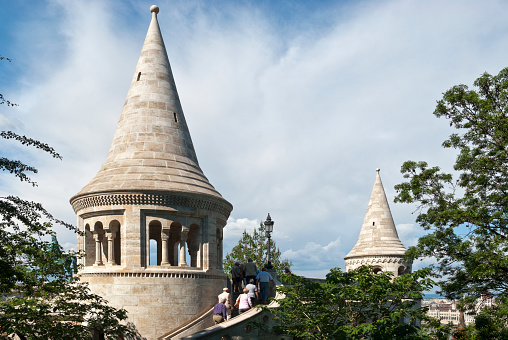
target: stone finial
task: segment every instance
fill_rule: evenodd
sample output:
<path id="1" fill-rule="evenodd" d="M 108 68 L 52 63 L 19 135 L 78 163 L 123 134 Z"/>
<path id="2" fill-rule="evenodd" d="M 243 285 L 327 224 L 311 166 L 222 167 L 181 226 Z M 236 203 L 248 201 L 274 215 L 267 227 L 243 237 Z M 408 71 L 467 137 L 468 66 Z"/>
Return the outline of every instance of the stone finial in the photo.
<path id="1" fill-rule="evenodd" d="M 150 12 L 158 14 L 159 12 L 159 7 L 156 5 L 152 5 L 150 8 Z"/>
<path id="2" fill-rule="evenodd" d="M 380 172 L 380 168 L 376 168 L 376 172 L 379 173 Z"/>

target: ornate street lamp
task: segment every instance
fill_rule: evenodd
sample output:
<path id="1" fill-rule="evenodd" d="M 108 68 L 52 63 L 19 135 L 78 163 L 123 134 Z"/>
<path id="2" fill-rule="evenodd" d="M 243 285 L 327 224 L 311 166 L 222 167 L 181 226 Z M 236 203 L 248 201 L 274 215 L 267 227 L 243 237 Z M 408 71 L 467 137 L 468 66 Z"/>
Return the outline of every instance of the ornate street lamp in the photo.
<path id="1" fill-rule="evenodd" d="M 274 222 L 271 218 L 269 212 L 267 217 L 265 222 L 264 220 L 265 232 L 268 239 L 268 263 L 267 267 L 270 266 L 271 266 L 271 252 L 270 254 L 271 246 L 271 233 L 273 232 L 273 228 Z"/>

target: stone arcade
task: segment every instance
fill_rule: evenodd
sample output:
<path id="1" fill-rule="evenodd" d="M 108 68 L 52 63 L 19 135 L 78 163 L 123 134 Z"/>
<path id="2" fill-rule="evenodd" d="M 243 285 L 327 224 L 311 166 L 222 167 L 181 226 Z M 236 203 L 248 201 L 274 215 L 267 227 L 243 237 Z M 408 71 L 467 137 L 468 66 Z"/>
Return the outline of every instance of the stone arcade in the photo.
<path id="1" fill-rule="evenodd" d="M 98 173 L 70 202 L 77 216 L 77 223 L 84 236 L 78 236 L 78 249 L 86 252 L 79 275 L 82 280 L 88 282 L 92 291 L 107 298 L 113 306 L 129 311 L 129 321 L 134 323 L 143 336 L 152 339 L 182 325 L 214 304 L 226 278 L 222 270 L 222 232 L 233 206 L 217 192 L 200 169 L 181 105 L 157 19 L 158 6 L 151 6 L 152 18 L 107 159 Z M 157 249 L 157 265 L 150 265 L 150 240 L 155 240 Z M 200 330 L 210 325 L 197 323 L 190 329 Z"/>

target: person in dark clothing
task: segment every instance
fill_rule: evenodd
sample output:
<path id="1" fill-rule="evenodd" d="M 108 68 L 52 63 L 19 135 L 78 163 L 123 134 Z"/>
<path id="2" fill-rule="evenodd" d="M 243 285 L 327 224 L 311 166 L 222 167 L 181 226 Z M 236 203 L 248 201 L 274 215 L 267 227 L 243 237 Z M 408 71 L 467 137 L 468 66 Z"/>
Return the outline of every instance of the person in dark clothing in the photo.
<path id="1" fill-rule="evenodd" d="M 221 323 L 225 321 L 227 316 L 226 312 L 226 307 L 224 303 L 225 301 L 226 303 L 226 298 L 221 298 L 219 303 L 218 303 L 214 306 L 213 315 L 213 319 L 215 324 L 217 324 Z"/>
<path id="2" fill-rule="evenodd" d="M 255 279 L 257 275 L 257 269 L 256 265 L 253 261 L 252 258 L 248 258 L 248 262 L 245 264 L 245 268 L 246 286 L 250 281 L 251 279 Z"/>
<path id="3" fill-rule="evenodd" d="M 235 262 L 235 264 L 232 269 L 231 274 L 232 272 L 232 278 L 233 292 L 241 292 L 241 289 L 243 277 L 239 266 L 240 264 L 239 262 Z"/>

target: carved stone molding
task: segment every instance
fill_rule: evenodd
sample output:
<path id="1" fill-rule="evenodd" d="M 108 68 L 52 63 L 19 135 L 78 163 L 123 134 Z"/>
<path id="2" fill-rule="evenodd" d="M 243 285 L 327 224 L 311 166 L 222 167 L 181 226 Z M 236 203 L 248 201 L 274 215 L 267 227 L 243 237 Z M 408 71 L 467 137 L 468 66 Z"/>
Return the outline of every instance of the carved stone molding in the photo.
<path id="1" fill-rule="evenodd" d="M 153 273 L 145 272 L 139 273 L 117 272 L 99 272 L 95 273 L 78 273 L 78 276 L 83 278 L 90 277 L 107 277 L 111 276 L 116 277 L 162 277 L 178 278 L 201 279 L 213 279 L 224 280 L 225 276 L 223 275 L 219 275 L 200 273 L 193 273 L 171 272 L 151 272 Z"/>
<path id="2" fill-rule="evenodd" d="M 107 210 L 92 212 L 86 213 L 79 216 L 83 218 L 83 219 L 87 219 L 92 217 L 101 216 L 117 215 L 121 216 L 123 215 L 125 210 L 123 209 L 118 209 L 116 210 Z"/>
<path id="3" fill-rule="evenodd" d="M 378 256 L 380 257 L 359 258 L 347 260 L 345 262 L 346 266 L 361 265 L 371 265 L 383 263 L 387 263 L 404 264 L 408 263 L 408 261 L 405 261 L 403 257 L 387 256 Z"/>
<path id="4" fill-rule="evenodd" d="M 81 210 L 92 207 L 128 205 L 155 205 L 169 207 L 180 206 L 194 208 L 217 212 L 228 217 L 233 207 L 226 201 L 222 202 L 192 197 L 168 194 L 142 193 L 137 194 L 127 193 L 125 194 L 110 194 L 87 196 L 81 197 L 76 199 L 71 202 L 73 208 L 76 213 Z"/>

